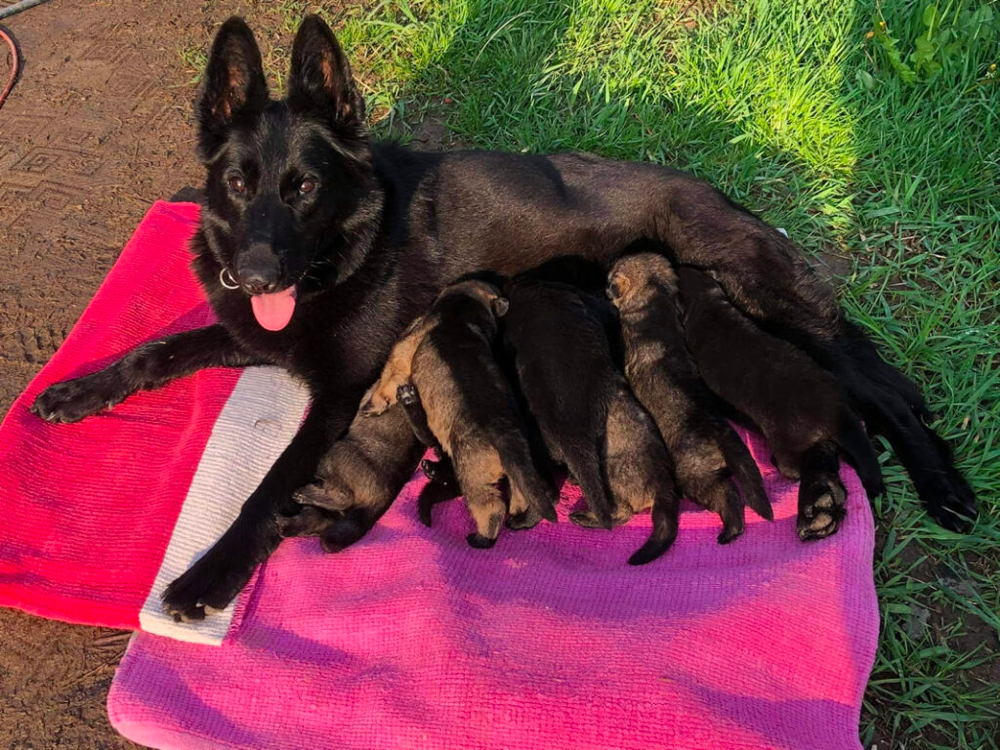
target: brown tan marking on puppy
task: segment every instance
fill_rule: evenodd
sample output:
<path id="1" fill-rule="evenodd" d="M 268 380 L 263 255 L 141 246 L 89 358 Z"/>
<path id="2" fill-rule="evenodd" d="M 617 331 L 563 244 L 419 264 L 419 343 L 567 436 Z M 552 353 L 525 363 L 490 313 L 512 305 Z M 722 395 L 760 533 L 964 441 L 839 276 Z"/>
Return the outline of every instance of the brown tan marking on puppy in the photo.
<path id="1" fill-rule="evenodd" d="M 549 453 L 558 463 L 565 463 L 580 485 L 590 510 L 571 513 L 571 519 L 580 526 L 609 528 L 626 522 L 636 512 L 653 507 L 653 529 L 648 541 L 628 560 L 633 565 L 651 561 L 667 550 L 677 536 L 679 501 L 669 456 L 652 420 L 635 399 L 614 363 L 607 327 L 615 328 L 613 307 L 604 299 L 598 299 L 567 284 L 545 281 L 528 275 L 512 280 L 506 289 L 511 303 L 505 330 L 507 345 L 512 352 L 520 386 Z"/>
<path id="2" fill-rule="evenodd" d="M 682 494 L 722 516 L 724 527 L 717 540 L 727 544 L 744 531 L 743 501 L 731 479 L 735 474 L 747 503 L 762 517 L 772 520 L 773 513 L 766 495 L 759 470 L 749 451 L 729 425 L 714 411 L 711 394 L 707 390 L 686 347 L 677 301 L 676 276 L 668 259 L 655 253 L 642 253 L 620 259 L 612 268 L 608 278 L 608 295 L 619 311 L 624 349 L 625 374 L 636 397 L 653 418 L 674 461 L 675 475 Z"/>
<path id="3" fill-rule="evenodd" d="M 733 306 L 714 278 L 693 268 L 682 267 L 676 272 L 684 311 L 683 323 L 686 340 L 703 378 L 711 390 L 755 423 L 769 442 L 775 467 L 788 479 L 800 479 L 798 506 L 798 536 L 803 540 L 822 538 L 836 532 L 843 517 L 846 491 L 839 477 L 838 448 L 855 467 L 870 496 L 882 493 L 881 473 L 875 450 L 837 380 L 810 357 L 790 343 L 765 332 Z"/>
<path id="4" fill-rule="evenodd" d="M 302 507 L 297 515 L 278 518 L 282 536 L 319 536 L 323 547 L 330 552 L 339 551 L 362 538 L 384 513 L 413 474 L 424 447 L 414 434 L 402 406 L 394 406 L 376 417 L 356 416 L 344 437 L 335 442 L 320 462 L 315 482 L 302 488 L 293 497 Z"/>
<path id="5" fill-rule="evenodd" d="M 499 484 L 505 478 L 509 481 L 511 510 L 521 526 L 534 526 L 542 517 L 555 521 L 554 503 L 558 500 L 554 487 L 542 479 L 532 461 L 523 423 L 514 396 L 494 357 L 493 348 L 498 336 L 498 318 L 505 314 L 508 304 L 496 287 L 483 281 L 469 280 L 451 285 L 440 295 L 428 312 L 414 323 L 395 348 L 386 367 L 362 409 L 366 413 L 377 414 L 385 402 L 394 403 L 401 387 L 412 383 L 424 411 L 429 432 L 451 460 L 454 472 L 478 531 L 466 537 L 473 547 L 492 547 L 507 509 Z"/>

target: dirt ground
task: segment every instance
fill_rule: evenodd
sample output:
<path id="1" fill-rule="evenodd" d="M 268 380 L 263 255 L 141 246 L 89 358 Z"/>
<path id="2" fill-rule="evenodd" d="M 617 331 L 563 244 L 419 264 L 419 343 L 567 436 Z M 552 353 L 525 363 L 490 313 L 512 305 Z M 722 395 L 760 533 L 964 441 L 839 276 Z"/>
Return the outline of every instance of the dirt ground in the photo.
<path id="1" fill-rule="evenodd" d="M 193 151 L 190 104 L 193 89 L 178 52 L 179 46 L 207 39 L 212 26 L 235 9 L 235 3 L 204 4 L 196 0 L 127 0 L 112 2 L 53 2 L 25 12 L 3 23 L 21 48 L 23 76 L 0 113 L 0 376 L 0 408 L 3 412 L 65 338 L 149 204 L 201 179 Z M 0 748 L 100 750 L 137 747 L 115 734 L 104 711 L 107 690 L 128 638 L 126 633 L 50 622 L 0 608 Z M 6 54 L 0 51 L 0 77 L 7 80 Z"/>

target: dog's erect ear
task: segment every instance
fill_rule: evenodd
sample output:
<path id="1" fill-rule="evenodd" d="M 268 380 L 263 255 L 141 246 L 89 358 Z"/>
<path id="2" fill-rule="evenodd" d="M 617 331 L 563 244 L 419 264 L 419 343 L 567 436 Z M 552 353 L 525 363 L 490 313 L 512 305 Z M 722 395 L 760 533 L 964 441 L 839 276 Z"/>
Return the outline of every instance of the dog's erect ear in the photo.
<path id="1" fill-rule="evenodd" d="M 224 140 L 229 126 L 238 119 L 248 114 L 258 113 L 266 107 L 269 99 L 259 48 L 249 27 L 240 17 L 231 17 L 220 28 L 214 40 L 205 73 L 205 82 L 198 110 L 199 124 L 199 153 L 206 162 L 213 157 Z"/>
<path id="2" fill-rule="evenodd" d="M 329 124 L 356 128 L 363 125 L 365 114 L 364 101 L 357 89 L 349 63 L 331 29 L 319 16 L 309 15 L 302 21 L 294 41 L 287 99 L 289 108 L 296 112 L 313 113 Z"/>
<path id="3" fill-rule="evenodd" d="M 509 309 L 509 300 L 504 297 L 495 297 L 491 299 L 491 307 L 493 314 L 496 318 L 501 318 L 505 316 Z"/>

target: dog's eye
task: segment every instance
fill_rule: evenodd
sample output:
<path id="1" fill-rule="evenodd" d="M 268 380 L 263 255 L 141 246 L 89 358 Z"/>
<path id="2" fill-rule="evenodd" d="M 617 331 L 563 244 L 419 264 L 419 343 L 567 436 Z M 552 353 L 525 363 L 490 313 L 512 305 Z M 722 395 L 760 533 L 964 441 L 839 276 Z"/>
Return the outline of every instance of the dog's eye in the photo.
<path id="1" fill-rule="evenodd" d="M 239 176 L 231 176 L 228 180 L 228 185 L 232 191 L 239 194 L 243 194 L 246 190 L 245 180 Z"/>
<path id="2" fill-rule="evenodd" d="M 305 195 L 310 193 L 314 191 L 316 187 L 316 182 L 312 179 L 306 178 L 301 181 L 298 189 L 301 194 Z"/>

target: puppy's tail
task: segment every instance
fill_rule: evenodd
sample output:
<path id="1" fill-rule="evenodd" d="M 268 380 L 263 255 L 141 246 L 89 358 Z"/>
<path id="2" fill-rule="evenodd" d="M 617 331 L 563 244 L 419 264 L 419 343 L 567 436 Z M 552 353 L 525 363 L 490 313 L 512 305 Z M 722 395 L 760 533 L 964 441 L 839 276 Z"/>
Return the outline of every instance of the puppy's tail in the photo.
<path id="1" fill-rule="evenodd" d="M 746 446 L 735 431 L 723 421 L 719 433 L 721 449 L 726 462 L 738 483 L 742 492 L 744 502 L 761 517 L 769 521 L 773 521 L 773 510 L 764 488 L 759 468 Z"/>
<path id="2" fill-rule="evenodd" d="M 555 523 L 557 519 L 555 505 L 558 501 L 558 494 L 554 486 L 542 478 L 535 466 L 526 441 L 520 433 L 502 437 L 496 446 L 504 471 L 509 481 L 525 499 L 531 508 L 548 521 Z"/>
<path id="3" fill-rule="evenodd" d="M 641 565 L 651 562 L 666 552 L 672 545 L 678 535 L 680 503 L 676 489 L 672 487 L 657 495 L 654 499 L 652 510 L 652 531 L 645 543 L 627 560 L 629 565 Z"/>
<path id="4" fill-rule="evenodd" d="M 837 439 L 837 443 L 857 472 L 869 498 L 873 498 L 883 493 L 884 487 L 880 464 L 872 442 L 855 414 L 849 407 L 845 406 L 841 411 Z"/>

